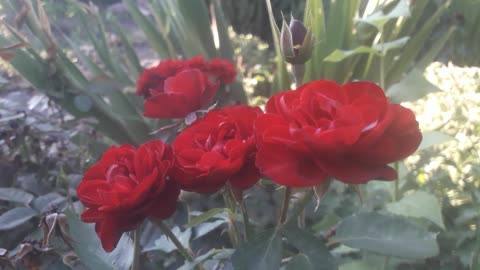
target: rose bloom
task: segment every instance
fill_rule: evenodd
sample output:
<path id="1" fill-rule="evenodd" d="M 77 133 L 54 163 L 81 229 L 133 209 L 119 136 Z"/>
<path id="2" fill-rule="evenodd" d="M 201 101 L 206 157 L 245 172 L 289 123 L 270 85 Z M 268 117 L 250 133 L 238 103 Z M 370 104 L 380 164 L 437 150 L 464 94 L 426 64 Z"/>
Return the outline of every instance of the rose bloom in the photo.
<path id="1" fill-rule="evenodd" d="M 170 146 L 165 144 L 161 141 L 152 141 L 142 145 L 137 149 L 129 145 L 123 145 L 119 147 L 112 146 L 103 155 L 98 163 L 93 166 L 85 173 L 82 181 L 78 187 L 77 192 L 79 199 L 87 208 L 81 215 L 81 221 L 88 223 L 95 223 L 95 230 L 101 241 L 103 248 L 108 252 L 112 251 L 116 246 L 123 232 L 134 230 L 148 217 L 164 219 L 173 214 L 176 208 L 176 202 L 180 192 L 178 187 L 174 182 L 167 180 L 167 175 L 173 164 L 173 152 Z"/>
<path id="2" fill-rule="evenodd" d="M 370 82 L 353 82 L 341 86 L 332 81 L 319 80 L 302 85 L 296 90 L 291 90 L 279 93 L 271 97 L 266 104 L 266 114 L 259 116 L 255 124 L 257 144 L 256 164 L 262 173 L 281 185 L 296 187 L 308 187 L 320 184 L 331 177 L 346 183 L 355 184 L 364 183 L 370 180 L 393 180 L 397 178 L 397 172 L 386 164 L 406 158 L 416 150 L 422 139 L 418 124 L 412 111 L 397 104 L 390 104 L 381 88 Z"/>
<path id="3" fill-rule="evenodd" d="M 217 89 L 220 84 L 226 84 L 235 81 L 236 72 L 235 68 L 231 62 L 221 59 L 213 59 L 210 61 L 205 61 L 203 57 L 196 57 L 188 60 L 170 60 L 162 61 L 156 66 L 145 69 L 138 79 L 136 94 L 144 96 L 144 116 L 152 118 L 184 118 L 190 113 L 206 107 L 210 104 L 215 95 Z"/>
<path id="4" fill-rule="evenodd" d="M 255 119 L 263 113 L 258 107 L 252 107 L 240 105 L 217 110 L 213 110 L 207 113 L 204 117 L 197 120 L 177 136 L 173 144 L 176 160 L 172 175 L 182 189 L 195 192 L 206 193 L 218 191 L 229 181 L 234 189 L 241 190 L 248 188 L 255 184 L 260 177 L 254 161 L 256 149 L 253 127 Z"/>

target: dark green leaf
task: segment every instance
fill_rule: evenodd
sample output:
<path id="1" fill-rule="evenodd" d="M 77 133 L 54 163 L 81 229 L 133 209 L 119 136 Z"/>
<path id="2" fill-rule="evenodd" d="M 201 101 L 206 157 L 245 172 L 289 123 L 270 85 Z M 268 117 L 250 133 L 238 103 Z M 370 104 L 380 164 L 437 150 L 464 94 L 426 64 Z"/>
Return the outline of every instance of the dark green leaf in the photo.
<path id="1" fill-rule="evenodd" d="M 74 98 L 74 103 L 77 109 L 82 112 L 89 112 L 93 105 L 93 101 L 92 100 L 89 96 L 83 95 L 79 95 Z"/>
<path id="2" fill-rule="evenodd" d="M 173 242 L 165 235 L 162 235 L 160 238 L 155 241 L 153 246 L 149 247 L 146 247 L 143 251 L 143 252 L 156 250 L 164 251 L 162 252 L 169 253 L 178 249 L 177 248 Z M 172 229 L 172 231 L 174 234 L 182 244 L 183 246 L 188 248 L 190 245 L 190 239 L 192 234 L 192 230 L 189 228 L 182 232 L 178 226 L 177 226 Z"/>
<path id="3" fill-rule="evenodd" d="M 18 207 L 9 210 L 1 215 L 0 218 L 0 231 L 4 230 L 8 230 L 20 225 L 26 222 L 37 215 L 39 213 L 38 212 L 31 208 L 25 207 Z"/>
<path id="4" fill-rule="evenodd" d="M 192 262 L 186 261 L 184 265 L 177 269 L 178 270 L 190 270 L 195 269 L 195 266 L 202 262 L 203 262 L 208 259 L 209 259 L 217 254 L 221 253 L 224 251 L 220 249 L 213 249 L 208 252 L 202 255 L 195 258 Z"/>
<path id="5" fill-rule="evenodd" d="M 116 248 L 110 253 L 106 253 L 103 249 L 94 228 L 94 224 L 87 224 L 80 221 L 75 213 L 68 210 L 65 212 L 70 229 L 72 233 L 71 235 L 74 241 L 72 242 L 75 252 L 83 263 L 91 269 L 114 270 L 125 270 L 129 269 L 133 261 L 133 241 L 124 233 Z"/>
<path id="6" fill-rule="evenodd" d="M 193 218 L 192 218 L 190 222 L 183 227 L 188 228 L 190 228 L 195 226 L 211 218 L 220 213 L 224 212 L 228 212 L 231 211 L 227 208 L 213 208 L 208 211 L 201 214 Z"/>
<path id="7" fill-rule="evenodd" d="M 280 267 L 282 256 L 282 247 L 281 238 L 277 230 L 269 230 L 255 237 L 250 241 L 242 245 L 236 250 L 232 256 L 232 263 L 235 269 L 236 270 L 251 270 L 255 269 L 270 270 L 278 270 Z"/>
<path id="8" fill-rule="evenodd" d="M 286 267 L 286 270 L 313 270 L 315 269 L 308 257 L 305 255 L 300 253 L 292 257 L 288 263 Z"/>
<path id="9" fill-rule="evenodd" d="M 283 232 L 289 243 L 291 244 L 301 252 L 307 256 L 309 261 L 312 265 L 316 266 L 315 270 L 329 270 L 338 269 L 337 263 L 334 258 L 325 245 L 324 242 L 307 231 L 301 230 L 295 227 L 289 227 Z"/>
<path id="10" fill-rule="evenodd" d="M 60 206 L 65 203 L 67 199 L 63 196 L 55 192 L 52 192 L 38 197 L 33 200 L 32 204 L 33 208 L 37 209 L 38 211 L 45 212 L 52 210 L 54 208 L 61 208 Z"/>
<path id="11" fill-rule="evenodd" d="M 14 188 L 0 188 L 0 200 L 8 201 L 12 202 L 28 204 L 34 197 L 33 195 L 20 189 Z"/>
<path id="12" fill-rule="evenodd" d="M 195 239 L 203 236 L 214 230 L 224 224 L 228 222 L 228 220 L 222 219 L 221 220 L 217 220 L 212 222 L 205 222 L 200 224 L 195 227 Z"/>
<path id="13" fill-rule="evenodd" d="M 339 270 L 372 270 L 372 266 L 370 266 L 367 262 L 361 261 L 355 261 L 340 265 Z"/>
<path id="14" fill-rule="evenodd" d="M 436 235 L 427 231 L 426 229 L 410 222 L 406 219 L 402 217 L 387 215 L 374 212 L 366 212 L 353 215 L 344 219 L 338 226 L 334 240 L 351 247 L 365 250 L 388 256 L 392 256 L 417 259 L 422 259 L 434 256 L 438 254 L 439 250 L 436 240 Z"/>

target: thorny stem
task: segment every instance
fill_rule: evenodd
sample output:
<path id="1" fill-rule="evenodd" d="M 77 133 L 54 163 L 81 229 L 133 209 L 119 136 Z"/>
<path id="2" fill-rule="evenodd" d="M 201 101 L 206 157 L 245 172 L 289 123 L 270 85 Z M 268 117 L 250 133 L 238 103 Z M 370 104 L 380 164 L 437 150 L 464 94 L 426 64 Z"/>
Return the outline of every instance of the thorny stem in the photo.
<path id="1" fill-rule="evenodd" d="M 140 257 L 139 259 L 140 253 L 140 244 L 141 230 L 141 226 L 139 226 L 134 232 L 134 249 L 133 260 L 131 269 L 134 270 L 140 270 Z"/>
<path id="2" fill-rule="evenodd" d="M 283 201 L 282 205 L 279 219 L 278 224 L 282 224 L 285 222 L 287 215 L 290 199 L 292 191 L 290 187 L 286 187 L 285 190 L 284 194 Z"/>

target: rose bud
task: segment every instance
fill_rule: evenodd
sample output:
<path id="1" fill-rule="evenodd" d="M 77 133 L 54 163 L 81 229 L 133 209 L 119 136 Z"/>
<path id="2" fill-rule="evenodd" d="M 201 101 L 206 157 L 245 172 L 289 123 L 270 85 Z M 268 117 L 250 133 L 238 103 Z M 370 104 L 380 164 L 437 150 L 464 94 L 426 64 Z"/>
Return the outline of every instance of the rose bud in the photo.
<path id="1" fill-rule="evenodd" d="M 300 20 L 292 19 L 289 26 L 284 19 L 283 22 L 279 42 L 282 55 L 285 61 L 292 64 L 303 64 L 310 59 L 313 49 L 313 45 L 315 41 L 311 28 L 306 28 L 304 24 Z"/>

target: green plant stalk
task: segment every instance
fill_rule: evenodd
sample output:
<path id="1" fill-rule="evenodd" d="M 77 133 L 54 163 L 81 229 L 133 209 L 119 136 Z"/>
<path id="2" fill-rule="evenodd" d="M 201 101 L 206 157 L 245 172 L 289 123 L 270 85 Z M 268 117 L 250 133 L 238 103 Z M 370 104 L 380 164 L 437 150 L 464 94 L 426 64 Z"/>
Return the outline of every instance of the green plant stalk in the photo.
<path id="1" fill-rule="evenodd" d="M 194 257 L 191 251 L 184 247 L 182 243 L 180 241 L 170 229 L 162 220 L 158 219 L 152 219 L 152 220 L 164 233 L 174 244 L 177 248 L 178 250 L 187 261 L 192 262 L 194 261 Z"/>
<path id="2" fill-rule="evenodd" d="M 384 30 L 383 26 L 382 26 L 380 34 L 380 43 L 382 47 L 382 50 L 380 56 L 380 85 L 383 90 L 386 91 L 385 86 L 385 59 L 386 53 L 384 43 L 385 42 L 384 37 L 385 36 L 383 30 Z"/>
<path id="3" fill-rule="evenodd" d="M 476 242 L 472 255 L 471 270 L 476 270 L 480 269 L 480 218 L 479 216 L 476 226 Z M 479 213 L 480 215 L 480 210 Z"/>
<path id="4" fill-rule="evenodd" d="M 251 225 L 249 221 L 249 217 L 248 212 L 243 199 L 240 204 L 243 220 L 244 224 L 245 236 L 245 240 L 248 241 L 253 233 Z"/>
<path id="5" fill-rule="evenodd" d="M 282 226 L 287 226 L 291 224 L 296 221 L 298 216 L 301 215 L 302 212 L 311 200 L 314 194 L 314 192 L 313 188 L 310 188 L 304 195 L 304 197 L 299 201 L 296 204 L 291 212 L 291 213 Z"/>
<path id="6" fill-rule="evenodd" d="M 134 249 L 133 260 L 131 270 L 140 270 L 140 258 L 139 260 L 140 252 L 140 244 L 141 230 L 141 226 L 139 226 L 134 232 Z"/>
<path id="7" fill-rule="evenodd" d="M 394 202 L 398 201 L 400 198 L 400 193 L 399 180 L 398 178 L 394 180 L 394 185 L 393 202 Z M 398 173 L 399 168 L 399 164 L 400 163 L 396 162 L 394 164 L 395 171 Z"/>
<path id="8" fill-rule="evenodd" d="M 234 213 L 236 213 L 236 205 L 235 200 L 232 195 L 231 188 L 231 186 L 227 183 L 222 193 L 225 204 L 226 207 L 231 210 L 228 214 L 228 217 L 229 221 L 228 228 L 229 237 L 231 241 L 233 246 L 236 247 L 240 244 L 240 231 L 237 225 L 236 218 Z"/>
<path id="9" fill-rule="evenodd" d="M 287 215 L 290 199 L 292 191 L 290 187 L 285 187 L 285 190 L 282 205 L 280 215 L 278 222 L 279 225 L 284 223 L 287 217 Z"/>

